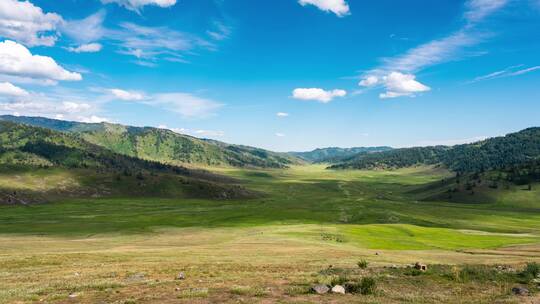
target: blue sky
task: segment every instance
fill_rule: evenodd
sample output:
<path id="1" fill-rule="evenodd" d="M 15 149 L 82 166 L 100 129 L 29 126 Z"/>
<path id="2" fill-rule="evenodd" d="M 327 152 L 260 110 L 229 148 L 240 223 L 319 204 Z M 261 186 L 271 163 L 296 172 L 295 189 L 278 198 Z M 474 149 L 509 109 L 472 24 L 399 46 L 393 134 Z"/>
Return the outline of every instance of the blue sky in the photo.
<path id="1" fill-rule="evenodd" d="M 409 1 L 297 0 L 256 1 L 250 0 L 3 0 L 0 5 L 0 113 L 47 117 L 91 122 L 106 121 L 132 125 L 168 128 L 177 132 L 280 151 L 307 150 L 318 147 L 391 145 L 395 147 L 463 143 L 540 125 L 540 0 L 534 0 L 413 0 Z"/>

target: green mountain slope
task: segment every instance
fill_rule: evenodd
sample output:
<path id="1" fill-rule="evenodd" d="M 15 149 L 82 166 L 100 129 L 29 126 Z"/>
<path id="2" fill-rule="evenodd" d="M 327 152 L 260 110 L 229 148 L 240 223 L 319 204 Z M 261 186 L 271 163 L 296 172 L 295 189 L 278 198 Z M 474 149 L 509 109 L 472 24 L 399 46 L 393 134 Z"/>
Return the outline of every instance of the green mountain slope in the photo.
<path id="1" fill-rule="evenodd" d="M 300 158 L 306 161 L 317 163 L 326 162 L 330 162 L 330 163 L 342 161 L 353 156 L 360 154 L 364 154 L 380 152 L 392 150 L 392 147 L 382 146 L 380 147 L 363 147 L 343 148 L 333 147 L 325 148 L 321 148 L 306 152 L 290 152 L 290 154 Z"/>
<path id="2" fill-rule="evenodd" d="M 526 129 L 522 131 L 469 144 L 458 145 L 450 147 L 444 146 L 407 148 L 399 149 L 377 153 L 358 155 L 346 161 L 331 167 L 336 169 L 343 168 L 368 169 L 375 168 L 398 168 L 422 164 L 441 164 L 454 171 L 462 173 L 504 169 L 525 164 L 540 158 L 540 127 Z"/>
<path id="3" fill-rule="evenodd" d="M 258 195 L 237 185 L 237 181 L 231 178 L 218 175 L 202 170 L 190 169 L 137 158 L 117 153 L 105 148 L 88 142 L 76 134 L 4 121 L 0 121 L 0 180 L 6 180 L 6 183 L 0 183 L 0 204 L 35 203 L 68 198 L 68 197 L 133 196 L 198 197 L 223 199 L 252 197 Z M 31 182 L 22 182 L 24 176 L 30 176 Z M 18 184 L 24 185 L 21 189 L 14 186 Z"/>
<path id="4" fill-rule="evenodd" d="M 133 157 L 175 165 L 183 165 L 190 164 L 208 166 L 262 167 L 263 168 L 283 168 L 302 161 L 293 156 L 283 153 L 278 153 L 245 146 L 227 144 L 217 141 L 197 138 L 190 136 L 176 133 L 169 130 L 147 127 L 133 127 L 107 123 L 91 124 L 65 121 L 36 117 L 0 116 L 0 120 L 11 121 L 50 129 L 58 131 L 73 133 L 88 142 L 109 149 L 114 152 Z"/>

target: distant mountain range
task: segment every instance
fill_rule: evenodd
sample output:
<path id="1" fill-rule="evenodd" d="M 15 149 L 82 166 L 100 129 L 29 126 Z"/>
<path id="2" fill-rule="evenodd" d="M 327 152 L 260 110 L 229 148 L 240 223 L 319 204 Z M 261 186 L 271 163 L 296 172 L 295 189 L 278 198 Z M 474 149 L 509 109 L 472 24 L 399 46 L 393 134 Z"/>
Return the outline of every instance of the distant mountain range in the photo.
<path id="1" fill-rule="evenodd" d="M 90 144 L 104 148 L 119 154 L 136 158 L 173 165 L 224 166 L 272 168 L 283 168 L 296 164 L 303 163 L 300 159 L 285 153 L 278 153 L 252 147 L 229 144 L 213 140 L 201 139 L 186 135 L 176 133 L 169 130 L 149 127 L 134 127 L 108 123 L 84 123 L 51 119 L 39 117 L 6 116 L 0 116 L 0 120 L 31 126 L 44 128 L 63 133 L 68 133 Z"/>
<path id="2" fill-rule="evenodd" d="M 473 143 L 453 146 L 437 146 L 394 149 L 390 147 L 323 148 L 307 152 L 278 153 L 247 146 L 229 144 L 214 140 L 201 139 L 163 129 L 147 127 L 135 127 L 106 123 L 81 123 L 36 117 L 0 116 L 0 163 L 24 163 L 41 166 L 51 165 L 95 167 L 101 166 L 146 168 L 151 167 L 200 167 L 223 166 L 265 168 L 284 168 L 305 163 L 329 163 L 331 169 L 378 169 L 399 168 L 420 165 L 441 165 L 456 172 L 478 172 L 521 167 L 540 161 L 540 128 L 529 128 L 518 132 Z"/>
<path id="3" fill-rule="evenodd" d="M 521 166 L 528 163 L 533 163 L 540 159 L 540 128 L 534 127 L 504 136 L 492 138 L 469 144 L 458 145 L 450 147 L 446 146 L 420 147 L 397 149 L 378 153 L 364 154 L 359 154 L 347 160 L 329 167 L 334 169 L 355 168 L 353 169 L 400 168 L 423 164 L 431 165 L 440 164 L 456 172 L 480 172 L 490 170 L 508 169 L 510 167 Z"/>
<path id="4" fill-rule="evenodd" d="M 337 147 L 321 148 L 316 149 L 312 151 L 304 152 L 289 152 L 289 154 L 293 155 L 306 161 L 316 163 L 334 163 L 342 161 L 354 156 L 372 153 L 387 151 L 394 149 L 385 145 L 380 147 L 364 147 L 342 148 Z"/>

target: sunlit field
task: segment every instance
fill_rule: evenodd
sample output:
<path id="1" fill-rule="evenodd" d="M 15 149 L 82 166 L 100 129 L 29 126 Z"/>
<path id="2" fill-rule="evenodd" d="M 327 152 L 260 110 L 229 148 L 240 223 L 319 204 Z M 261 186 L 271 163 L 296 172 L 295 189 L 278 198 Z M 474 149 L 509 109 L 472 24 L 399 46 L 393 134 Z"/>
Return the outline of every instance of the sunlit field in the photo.
<path id="1" fill-rule="evenodd" d="M 151 196 L 72 199 L 36 205 L 0 207 L 0 302 L 26 302 L 139 303 L 278 302 L 305 303 L 321 301 L 335 303 L 494 303 L 517 303 L 524 299 L 511 295 L 511 288 L 520 284 L 519 272 L 527 262 L 540 261 L 540 203 L 538 192 L 522 191 L 517 187 L 505 190 L 500 201 L 452 202 L 425 200 L 450 173 L 440 168 L 420 167 L 390 171 L 332 171 L 320 164 L 279 170 L 216 169 L 220 173 L 239 179 L 248 188 L 261 194 L 259 198 L 226 201 L 173 198 L 155 198 Z M 378 283 L 371 294 L 315 295 L 308 291 L 313 284 L 344 280 L 345 276 L 349 281 L 371 276 Z M 68 172 L 53 171 L 49 177 L 45 172 L 19 174 L 26 187 L 40 187 L 39 179 L 49 178 L 49 185 L 80 184 L 80 178 Z M 417 274 L 406 266 L 417 262 L 429 265 L 428 272 Z M 496 272 L 496 265 L 508 265 L 515 273 Z M 181 271 L 186 275 L 184 280 L 175 279 Z M 6 174 L 0 178 L 2 185 L 8 183 Z M 365 269 L 356 265 L 361 261 L 368 263 Z"/>

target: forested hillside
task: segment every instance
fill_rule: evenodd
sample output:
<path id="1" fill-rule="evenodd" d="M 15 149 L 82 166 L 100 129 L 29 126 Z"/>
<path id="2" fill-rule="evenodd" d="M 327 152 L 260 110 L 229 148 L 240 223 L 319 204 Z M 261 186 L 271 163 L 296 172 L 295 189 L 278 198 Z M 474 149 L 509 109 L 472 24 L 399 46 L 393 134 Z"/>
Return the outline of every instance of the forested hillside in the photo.
<path id="1" fill-rule="evenodd" d="M 325 148 L 321 148 L 306 152 L 291 152 L 289 153 L 306 161 L 316 163 L 320 163 L 324 162 L 331 163 L 339 162 L 356 155 L 387 151 L 392 150 L 392 147 L 382 146 L 380 147 L 364 147 L 342 148 L 335 147 Z"/>
<path id="2" fill-rule="evenodd" d="M 458 145 L 450 147 L 444 146 L 407 148 L 369 154 L 360 154 L 348 160 L 330 167 L 335 169 L 348 168 L 362 169 L 385 168 L 399 168 L 422 164 L 441 164 L 454 171 L 462 173 L 506 169 L 525 164 L 540 158 L 540 128 L 535 127 L 526 129 L 522 131 L 469 144 Z"/>
<path id="3" fill-rule="evenodd" d="M 36 117 L 1 116 L 0 120 L 11 121 L 74 134 L 88 142 L 109 149 L 114 152 L 128 156 L 175 165 L 182 165 L 191 164 L 209 166 L 259 167 L 266 168 L 283 168 L 302 161 L 293 156 L 283 153 L 278 153 L 251 147 L 228 144 L 213 140 L 201 139 L 186 135 L 176 133 L 169 130 L 149 127 L 133 127 L 107 123 L 91 124 L 65 121 Z"/>

